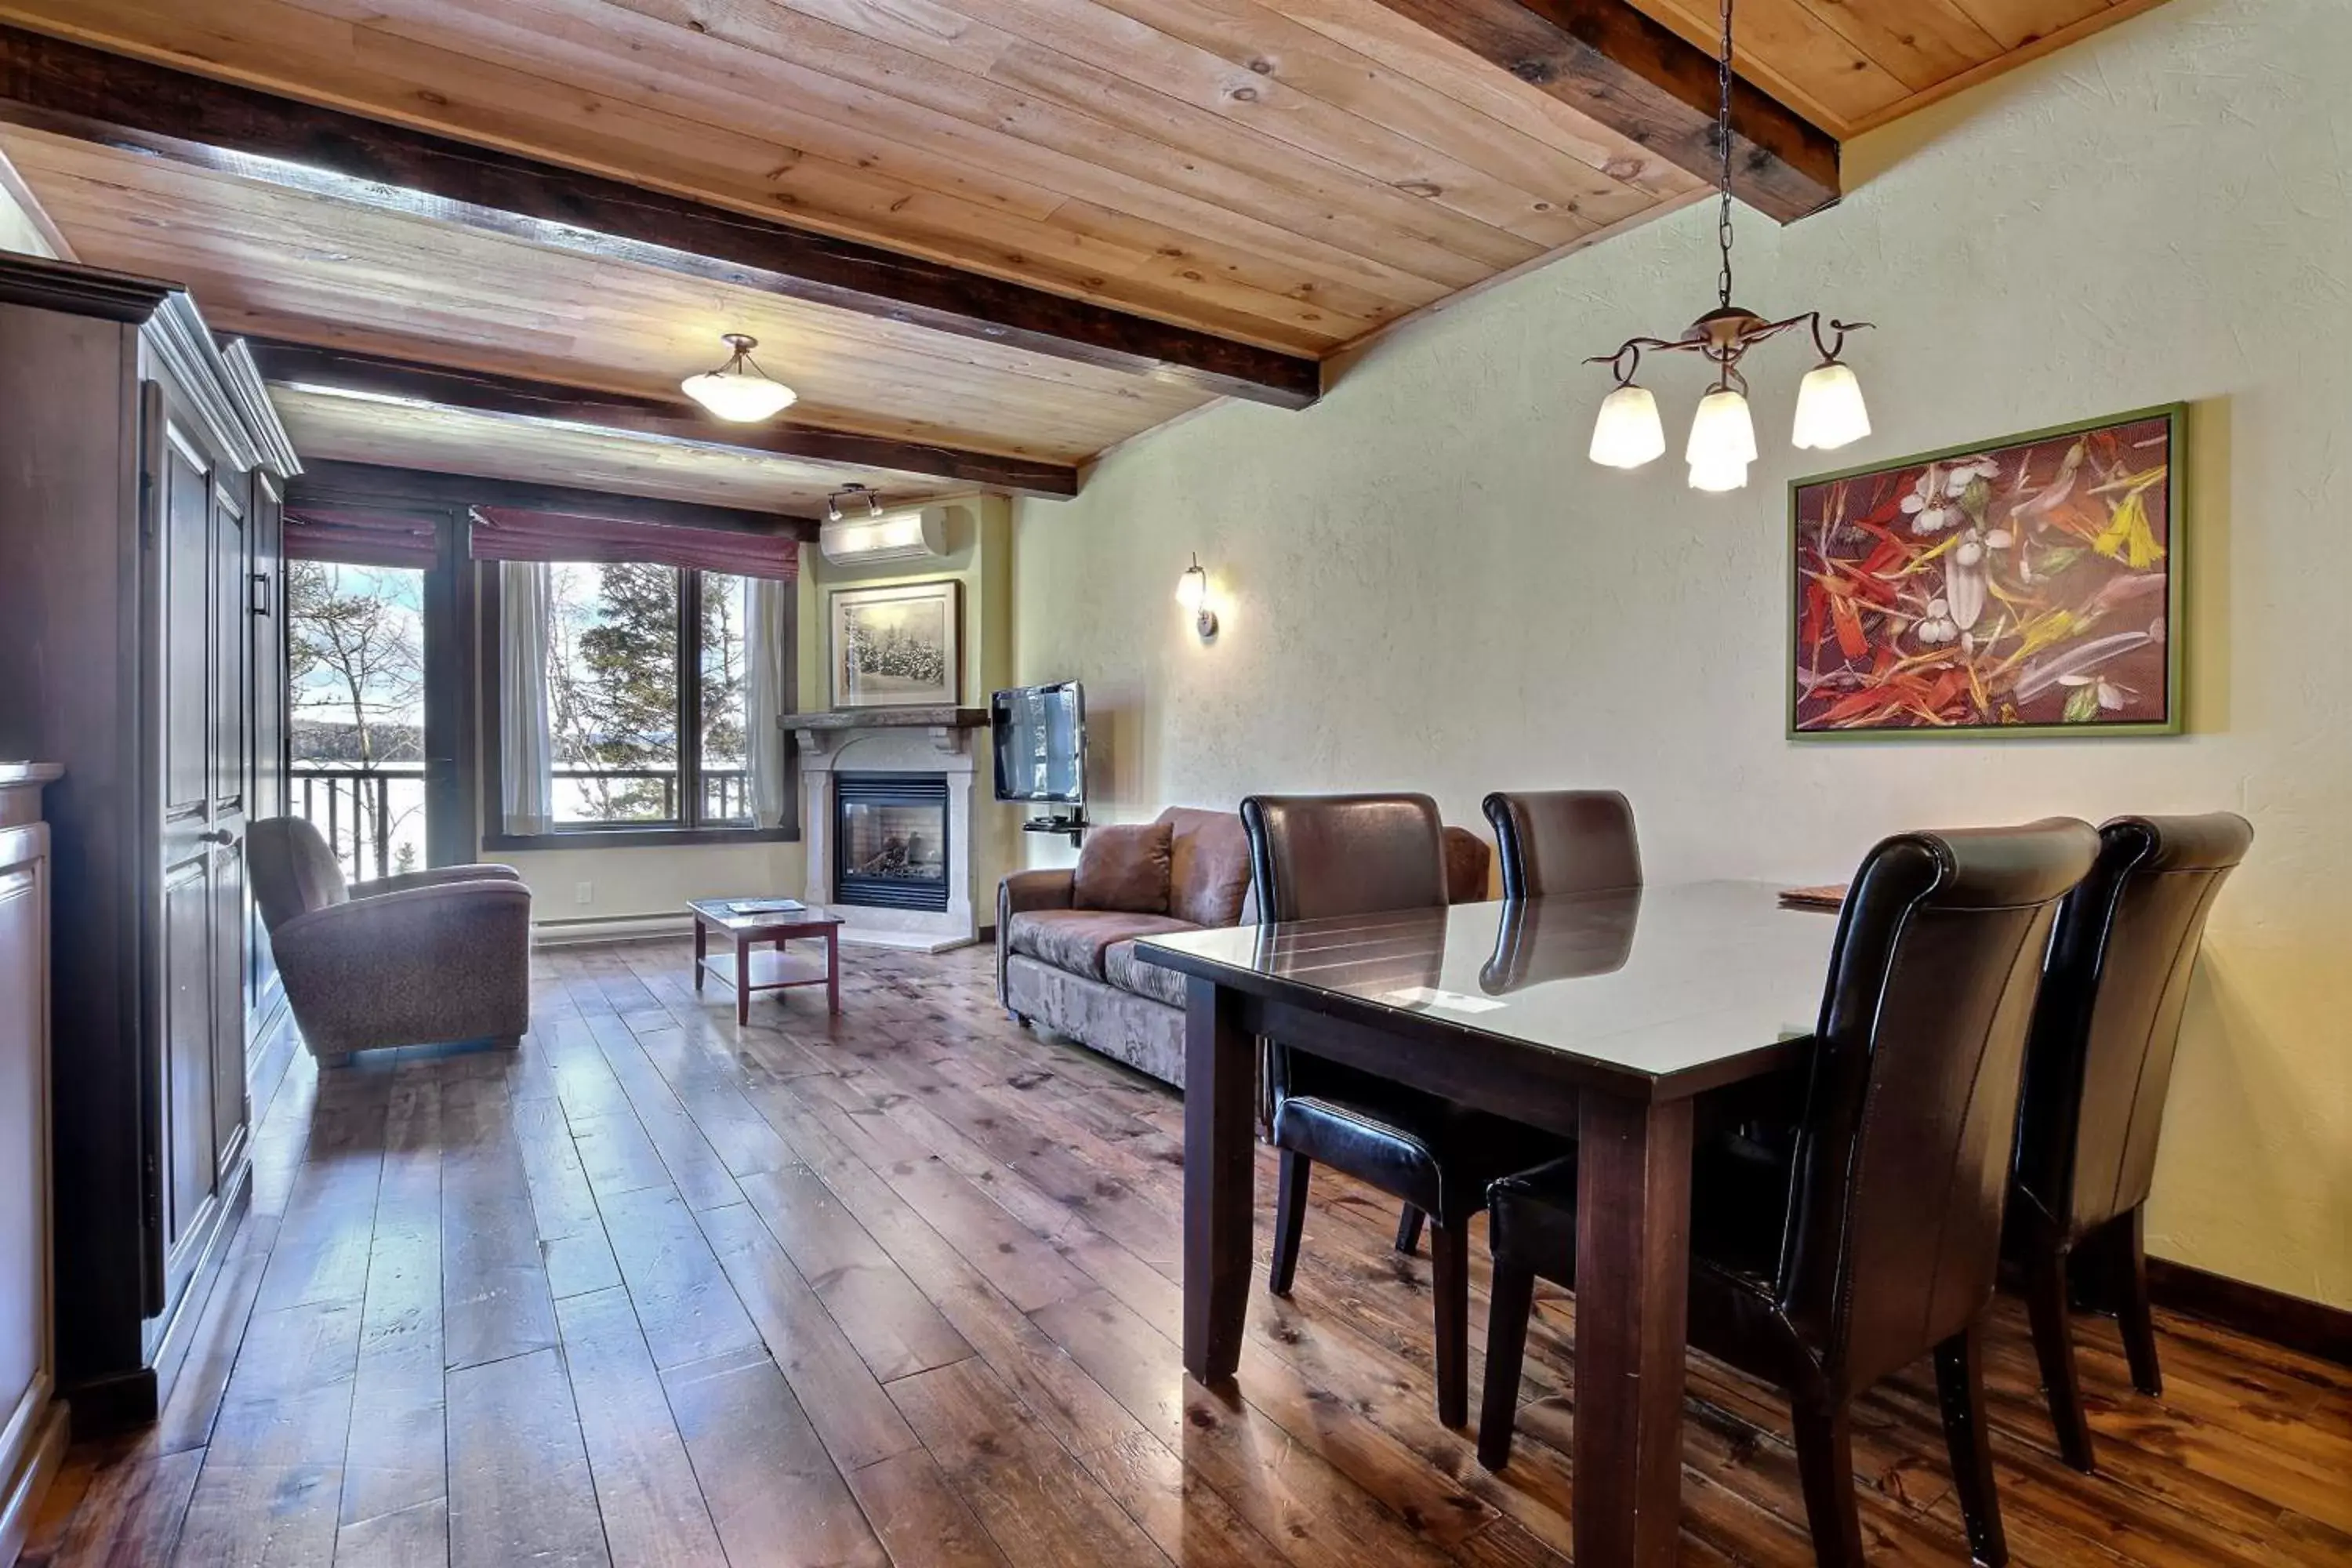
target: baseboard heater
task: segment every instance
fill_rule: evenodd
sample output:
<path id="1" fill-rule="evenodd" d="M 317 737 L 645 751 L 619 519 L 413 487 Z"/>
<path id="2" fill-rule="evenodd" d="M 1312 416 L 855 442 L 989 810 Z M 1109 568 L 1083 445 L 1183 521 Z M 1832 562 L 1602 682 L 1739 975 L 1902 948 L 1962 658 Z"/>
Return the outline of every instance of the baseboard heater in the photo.
<path id="1" fill-rule="evenodd" d="M 533 922 L 533 943 L 538 946 L 555 946 L 596 942 L 657 940 L 690 935 L 693 930 L 692 915 L 681 910 L 674 914 L 661 914 L 601 917 Z"/>

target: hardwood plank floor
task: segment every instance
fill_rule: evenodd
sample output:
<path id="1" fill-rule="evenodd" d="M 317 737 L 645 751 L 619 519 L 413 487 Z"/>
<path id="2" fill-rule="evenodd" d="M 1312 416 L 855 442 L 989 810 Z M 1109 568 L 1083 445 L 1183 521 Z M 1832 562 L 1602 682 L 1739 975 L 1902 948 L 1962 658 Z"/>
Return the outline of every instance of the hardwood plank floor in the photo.
<path id="1" fill-rule="evenodd" d="M 1391 1252 L 1392 1205 L 1319 1171 L 1293 1299 L 1254 1296 L 1237 1398 L 1190 1384 L 1179 1367 L 1181 1106 L 1171 1093 L 1076 1047 L 1015 1028 L 994 1006 L 987 954 L 845 953 L 842 1016 L 808 993 L 759 998 L 743 1030 L 724 991 L 697 999 L 684 942 L 551 951 L 538 959 L 536 1026 L 519 1052 L 398 1051 L 321 1077 L 305 1056 L 257 1097 L 255 1207 L 205 1304 L 182 1382 L 157 1427 L 72 1452 L 24 1559 L 45 1568 L 88 1564 L 814 1563 L 935 1568 L 1068 1563 L 1531 1568 L 1565 1562 L 1573 1489 L 1564 1457 L 1575 1394 L 1572 1302 L 1547 1289 L 1532 1326 L 1518 1450 L 1503 1476 L 1476 1467 L 1471 1436 L 1435 1422 L 1426 1259 Z M 2160 1313 L 2165 1396 L 2135 1394 L 2112 1322 L 2084 1320 L 2082 1365 L 2103 1471 L 2084 1478 L 2057 1462 L 2020 1310 L 2004 1300 L 1988 1341 L 1995 1461 L 2019 1563 L 2343 1565 L 2352 1548 L 2352 1372 Z M 1683 1561 L 1796 1568 L 1811 1562 L 1786 1407 L 1759 1385 L 1694 1355 L 1685 1410 Z M 1966 1551 L 1925 1363 L 1859 1405 L 1853 1449 L 1874 1563 L 1960 1563 Z M 1475 1349 L 1487 1279 L 1482 1240 L 1473 1250 Z M 1259 1237 L 1270 1236 L 1272 1160 L 1261 1162 Z"/>

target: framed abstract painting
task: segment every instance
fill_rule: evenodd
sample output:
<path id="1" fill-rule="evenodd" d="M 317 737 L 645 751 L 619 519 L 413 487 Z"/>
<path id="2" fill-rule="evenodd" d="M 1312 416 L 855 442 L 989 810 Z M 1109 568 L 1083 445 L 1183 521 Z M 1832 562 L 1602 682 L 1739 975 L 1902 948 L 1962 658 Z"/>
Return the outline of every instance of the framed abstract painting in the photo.
<path id="1" fill-rule="evenodd" d="M 1819 740 L 1961 735 L 1989 737 L 2172 734 L 2181 730 L 2182 405 L 2173 405 L 1794 481 L 1790 495 L 1793 581 L 1788 721 L 1792 739 Z"/>

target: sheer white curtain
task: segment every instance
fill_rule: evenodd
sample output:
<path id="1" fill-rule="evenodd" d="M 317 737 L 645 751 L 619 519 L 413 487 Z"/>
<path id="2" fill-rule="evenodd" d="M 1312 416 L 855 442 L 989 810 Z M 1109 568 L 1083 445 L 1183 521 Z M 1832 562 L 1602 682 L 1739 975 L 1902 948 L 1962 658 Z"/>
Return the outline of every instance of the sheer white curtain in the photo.
<path id="1" fill-rule="evenodd" d="M 751 805 L 756 826 L 766 829 L 780 826 L 788 800 L 782 720 L 793 709 L 794 694 L 786 689 L 792 604 L 797 587 L 793 582 L 754 576 L 746 580 L 746 658 L 745 713 Z"/>
<path id="2" fill-rule="evenodd" d="M 551 603 L 551 568 L 549 563 L 507 560 L 499 563 L 500 617 L 499 677 L 502 707 L 499 735 L 503 816 L 508 834 L 548 833 L 552 826 L 552 757 L 548 685 Z"/>

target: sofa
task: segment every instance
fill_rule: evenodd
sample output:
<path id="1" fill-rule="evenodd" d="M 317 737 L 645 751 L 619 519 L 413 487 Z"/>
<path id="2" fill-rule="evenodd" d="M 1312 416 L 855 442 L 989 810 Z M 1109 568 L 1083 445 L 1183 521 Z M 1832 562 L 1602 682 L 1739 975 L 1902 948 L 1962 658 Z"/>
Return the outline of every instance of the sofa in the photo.
<path id="1" fill-rule="evenodd" d="M 1021 1023 L 1043 1026 L 1179 1089 L 1184 1073 L 1184 977 L 1138 957 L 1138 939 L 1254 921 L 1249 847 L 1238 813 L 1171 806 L 1149 825 L 1095 829 L 1079 867 L 1015 872 L 1000 882 L 995 931 L 999 1000 Z M 1449 899 L 1456 903 L 1486 898 L 1492 851 L 1483 840 L 1458 827 L 1444 831 Z M 1168 828 L 1163 871 L 1154 829 Z M 1154 896 L 1164 876 L 1165 896 Z"/>

